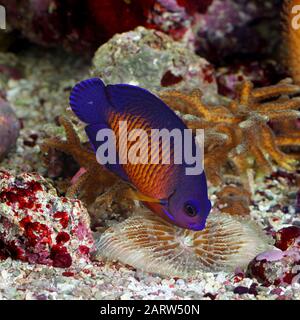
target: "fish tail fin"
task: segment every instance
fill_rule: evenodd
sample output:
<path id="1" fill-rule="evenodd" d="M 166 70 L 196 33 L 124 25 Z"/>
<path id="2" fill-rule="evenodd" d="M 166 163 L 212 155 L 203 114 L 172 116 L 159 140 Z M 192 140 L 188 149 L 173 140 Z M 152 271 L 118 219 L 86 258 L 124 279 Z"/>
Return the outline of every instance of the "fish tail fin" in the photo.
<path id="1" fill-rule="evenodd" d="M 71 92 L 69 101 L 72 110 L 80 120 L 88 124 L 102 123 L 105 119 L 105 115 L 109 107 L 109 103 L 106 95 L 105 88 L 105 84 L 98 78 L 92 78 L 80 82 L 75 85 Z"/>

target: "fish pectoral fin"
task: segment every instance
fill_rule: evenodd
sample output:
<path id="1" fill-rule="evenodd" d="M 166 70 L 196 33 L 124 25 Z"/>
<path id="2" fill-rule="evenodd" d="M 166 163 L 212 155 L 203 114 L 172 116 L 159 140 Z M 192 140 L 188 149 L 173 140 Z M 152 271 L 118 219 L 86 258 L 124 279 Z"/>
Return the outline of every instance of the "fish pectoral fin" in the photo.
<path id="1" fill-rule="evenodd" d="M 131 188 L 130 188 L 125 191 L 125 196 L 133 200 L 136 200 L 146 202 L 156 203 L 160 203 L 163 201 L 160 199 L 156 199 L 139 192 L 139 191 L 134 190 Z"/>

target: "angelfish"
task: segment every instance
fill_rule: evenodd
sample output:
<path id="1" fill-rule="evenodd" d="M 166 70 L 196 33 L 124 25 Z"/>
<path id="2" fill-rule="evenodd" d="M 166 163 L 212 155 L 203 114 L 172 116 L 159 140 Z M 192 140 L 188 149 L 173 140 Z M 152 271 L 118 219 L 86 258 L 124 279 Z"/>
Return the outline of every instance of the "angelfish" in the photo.
<path id="1" fill-rule="evenodd" d="M 178 129 L 183 133 L 187 128 L 181 119 L 159 98 L 145 89 L 135 86 L 126 84 L 106 85 L 98 77 L 82 81 L 75 85 L 70 95 L 70 106 L 79 119 L 86 124 L 85 130 L 91 144 L 96 152 L 103 142 L 97 140 L 97 133 L 102 129 L 111 129 L 115 134 L 117 142 L 122 138 L 119 134 L 119 121 L 126 121 L 129 133 L 131 129 L 142 129 L 148 132 L 152 129 L 165 129 L 169 130 Z M 187 165 L 184 160 L 180 165 L 172 158 L 169 164 L 148 162 L 138 163 L 125 163 L 118 158 L 116 163 L 108 163 L 104 166 L 130 184 L 132 188 L 130 193 L 133 198 L 141 201 L 156 214 L 171 223 L 183 228 L 194 230 L 202 230 L 205 226 L 206 220 L 211 208 L 211 204 L 208 198 L 206 178 L 203 169 L 200 174 L 192 175 L 186 175 Z M 161 143 L 157 156 L 161 159 L 165 147 Z M 143 145 L 145 151 L 149 151 L 150 146 L 147 139 Z M 192 150 L 198 147 L 193 138 Z M 171 154 L 173 155 L 174 144 L 170 144 Z M 143 151 L 140 154 L 151 154 Z M 118 142 L 115 146 L 118 150 Z"/>

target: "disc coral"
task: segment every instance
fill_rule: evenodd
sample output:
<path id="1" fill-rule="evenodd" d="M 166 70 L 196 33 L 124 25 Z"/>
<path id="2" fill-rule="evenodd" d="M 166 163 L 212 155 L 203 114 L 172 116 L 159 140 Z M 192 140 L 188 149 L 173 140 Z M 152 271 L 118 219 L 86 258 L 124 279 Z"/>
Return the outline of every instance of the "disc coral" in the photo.
<path id="1" fill-rule="evenodd" d="M 194 231 L 178 228 L 149 213 L 145 212 L 131 217 L 123 222 L 110 228 L 100 236 L 97 242 L 97 256 L 112 260 L 116 259 L 124 263 L 151 273 L 156 273 L 166 276 L 195 277 L 199 270 L 215 272 L 216 271 L 231 271 L 238 267 L 245 267 L 255 256 L 271 247 L 271 241 L 251 220 L 238 218 L 225 214 L 215 213 L 208 218 L 206 229 L 202 231 Z"/>

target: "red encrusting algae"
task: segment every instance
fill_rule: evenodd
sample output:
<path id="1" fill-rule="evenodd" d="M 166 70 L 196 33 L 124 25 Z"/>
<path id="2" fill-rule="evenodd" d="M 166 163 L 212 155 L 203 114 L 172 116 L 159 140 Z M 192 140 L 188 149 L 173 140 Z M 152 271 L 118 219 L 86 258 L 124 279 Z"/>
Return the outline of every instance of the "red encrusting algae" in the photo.
<path id="1" fill-rule="evenodd" d="M 255 278 L 265 286 L 276 285 L 276 286 L 283 285 L 288 285 L 295 282 L 299 282 L 300 272 L 300 227 L 291 226 L 290 227 L 284 228 L 278 231 L 275 235 L 276 242 L 275 245 L 278 249 L 264 252 L 251 261 L 248 267 L 248 273 L 251 277 Z"/>
<path id="2" fill-rule="evenodd" d="M 72 264 L 72 259 L 66 248 L 66 247 L 61 246 L 57 245 L 55 245 L 51 248 L 51 252 L 50 257 L 53 261 L 53 265 L 54 267 L 67 268 L 71 266 Z"/>
<path id="3" fill-rule="evenodd" d="M 56 238 L 57 245 L 58 244 L 63 244 L 69 241 L 70 239 L 70 235 L 67 233 L 63 231 L 62 231 L 60 232 L 59 232 Z"/>
<path id="4" fill-rule="evenodd" d="M 287 227 L 280 230 L 276 233 L 276 241 L 275 246 L 280 249 L 282 250 L 286 250 L 295 244 L 296 240 L 300 237 L 300 228 L 295 226 L 289 226 L 291 227 Z"/>
<path id="5" fill-rule="evenodd" d="M 66 198 L 59 198 L 54 190 L 43 178 L 36 174 L 31 174 L 25 173 L 15 177 L 8 172 L 0 171 L 0 202 L 1 206 L 0 215 L 0 259 L 5 259 L 9 257 L 26 262 L 44 264 L 61 268 L 69 268 L 75 260 L 78 264 L 82 259 L 86 262 L 89 258 L 89 254 L 94 244 L 89 225 L 89 219 L 87 211 L 81 206 L 80 201 Z"/>
<path id="6" fill-rule="evenodd" d="M 6 189 L 5 189 L 0 192 L 0 201 L 5 201 L 7 205 L 18 204 L 18 208 L 21 209 L 33 209 L 36 205 L 35 200 L 36 202 L 36 194 L 38 191 L 42 191 L 42 187 L 41 186 L 38 182 L 34 181 L 31 181 L 21 187 L 16 184 L 15 186 L 11 186 Z"/>
<path id="7" fill-rule="evenodd" d="M 59 220 L 59 221 L 63 228 L 67 228 L 69 222 L 69 218 L 67 213 L 65 212 L 57 212 L 55 213 L 54 214 L 54 218 Z"/>

